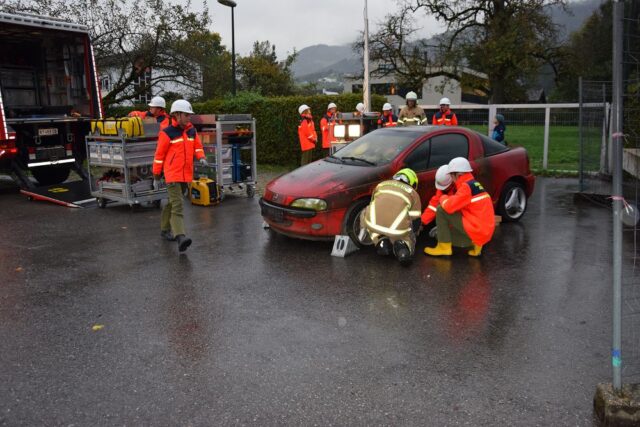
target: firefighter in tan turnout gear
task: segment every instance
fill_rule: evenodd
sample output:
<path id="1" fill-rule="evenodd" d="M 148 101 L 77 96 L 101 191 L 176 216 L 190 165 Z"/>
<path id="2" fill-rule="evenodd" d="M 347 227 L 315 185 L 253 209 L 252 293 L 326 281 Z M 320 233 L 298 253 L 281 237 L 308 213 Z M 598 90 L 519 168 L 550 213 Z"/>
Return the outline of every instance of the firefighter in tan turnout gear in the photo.
<path id="1" fill-rule="evenodd" d="M 412 262 L 415 249 L 416 235 L 420 228 L 421 204 L 420 198 L 416 190 L 418 182 L 417 176 L 413 170 L 406 168 L 399 171 L 394 175 L 392 180 L 386 180 L 377 185 L 373 193 L 371 202 L 361 214 L 360 223 L 363 230 L 361 234 L 367 233 L 376 246 L 378 254 L 388 256 L 392 253 L 403 265 Z"/>

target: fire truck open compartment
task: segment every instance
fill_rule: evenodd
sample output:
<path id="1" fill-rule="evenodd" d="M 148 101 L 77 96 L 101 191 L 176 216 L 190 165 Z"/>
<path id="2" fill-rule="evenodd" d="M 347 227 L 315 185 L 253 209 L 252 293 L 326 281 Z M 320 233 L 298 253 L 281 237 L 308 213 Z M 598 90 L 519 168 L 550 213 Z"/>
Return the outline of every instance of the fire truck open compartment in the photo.
<path id="1" fill-rule="evenodd" d="M 10 168 L 22 187 L 33 187 L 30 174 L 42 185 L 58 184 L 66 180 L 72 167 L 84 176 L 82 163 L 86 157 L 84 137 L 90 130 L 90 119 L 102 117 L 100 96 L 97 85 L 95 65 L 87 28 L 52 18 L 29 15 L 0 13 L 0 109 L 0 149 L 4 149 L 4 156 L 0 156 L 0 167 Z"/>

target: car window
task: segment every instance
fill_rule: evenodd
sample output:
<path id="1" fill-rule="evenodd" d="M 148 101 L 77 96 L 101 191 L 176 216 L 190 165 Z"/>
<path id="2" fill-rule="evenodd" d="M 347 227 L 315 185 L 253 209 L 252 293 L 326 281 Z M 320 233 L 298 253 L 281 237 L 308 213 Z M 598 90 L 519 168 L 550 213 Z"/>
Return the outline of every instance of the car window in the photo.
<path id="1" fill-rule="evenodd" d="M 463 135 L 458 133 L 449 133 L 435 136 L 431 138 L 431 147 L 428 168 L 431 169 L 436 168 L 449 163 L 454 157 L 461 157 L 468 158 L 469 147 L 467 138 Z"/>
<path id="2" fill-rule="evenodd" d="M 429 142 L 425 141 L 416 148 L 406 157 L 405 162 L 407 166 L 417 172 L 424 171 L 428 169 L 429 151 Z"/>
<path id="3" fill-rule="evenodd" d="M 508 149 L 506 146 L 501 143 L 491 139 L 483 134 L 478 134 L 482 142 L 484 154 L 486 156 L 488 156 L 505 151 Z"/>
<path id="4" fill-rule="evenodd" d="M 424 134 L 424 130 L 413 131 L 394 129 L 380 129 L 365 135 L 341 149 L 327 159 L 330 161 L 335 158 L 342 159 L 346 162 L 353 162 L 354 164 L 366 166 L 366 162 L 359 162 L 353 159 L 361 159 L 367 162 L 379 165 L 387 163 L 394 159 L 417 139 Z"/>

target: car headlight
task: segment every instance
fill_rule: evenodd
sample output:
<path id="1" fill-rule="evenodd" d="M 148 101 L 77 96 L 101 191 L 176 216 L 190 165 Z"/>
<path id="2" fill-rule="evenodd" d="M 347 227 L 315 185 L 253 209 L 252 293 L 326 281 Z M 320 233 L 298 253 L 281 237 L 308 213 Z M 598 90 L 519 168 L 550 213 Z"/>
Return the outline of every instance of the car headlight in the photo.
<path id="1" fill-rule="evenodd" d="M 291 207 L 300 208 L 318 211 L 327 210 L 327 202 L 321 199 L 311 198 L 302 198 L 296 200 L 292 202 Z"/>

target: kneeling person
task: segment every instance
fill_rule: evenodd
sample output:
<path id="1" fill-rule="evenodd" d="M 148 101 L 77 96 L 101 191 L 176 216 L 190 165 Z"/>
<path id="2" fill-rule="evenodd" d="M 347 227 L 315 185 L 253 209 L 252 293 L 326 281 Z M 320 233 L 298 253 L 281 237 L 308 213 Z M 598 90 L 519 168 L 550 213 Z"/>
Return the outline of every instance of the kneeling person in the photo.
<path id="1" fill-rule="evenodd" d="M 448 166 L 449 172 L 455 183 L 455 192 L 452 196 L 442 195 L 439 200 L 440 204 L 437 208 L 436 213 L 437 236 L 438 242 L 437 247 L 425 248 L 424 252 L 428 255 L 435 256 L 452 255 L 452 246 L 463 247 L 472 247 L 467 253 L 471 256 L 480 256 L 483 245 L 490 241 L 495 228 L 495 220 L 493 204 L 490 196 L 479 182 L 475 180 L 472 174 L 472 169 L 467 159 L 459 157 L 452 159 Z"/>
<path id="2" fill-rule="evenodd" d="M 377 185 L 373 193 L 371 202 L 361 214 L 360 221 L 364 232 L 368 233 L 377 248 L 379 255 L 389 255 L 392 251 L 401 264 L 407 264 L 412 261 L 415 249 L 416 234 L 418 233 L 420 226 L 421 204 L 419 195 L 416 191 L 418 180 L 417 176 L 413 170 L 406 168 L 396 173 L 391 180 L 384 181 Z"/>

